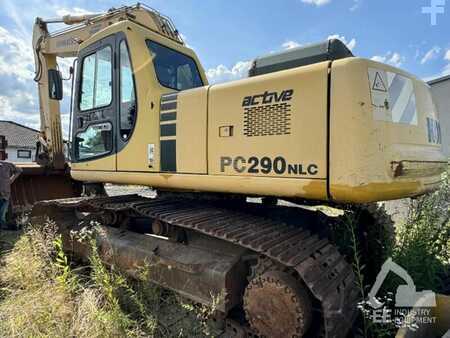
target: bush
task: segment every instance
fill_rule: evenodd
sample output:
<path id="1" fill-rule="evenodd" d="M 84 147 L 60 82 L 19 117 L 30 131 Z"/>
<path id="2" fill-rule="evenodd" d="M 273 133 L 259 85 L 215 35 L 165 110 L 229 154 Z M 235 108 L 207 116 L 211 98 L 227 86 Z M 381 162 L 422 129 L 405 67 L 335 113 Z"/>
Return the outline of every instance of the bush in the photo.
<path id="1" fill-rule="evenodd" d="M 360 290 L 362 315 L 355 328 L 356 336 L 380 338 L 394 336 L 396 331 L 395 324 L 373 324 L 365 310 L 365 299 L 374 282 L 382 264 L 388 257 L 405 269 L 414 281 L 417 291 L 430 290 L 446 294 L 450 293 L 450 193 L 449 178 L 447 173 L 439 190 L 431 194 L 422 196 L 410 202 L 408 217 L 403 224 L 395 224 L 395 240 L 391 243 L 390 229 L 388 220 L 383 220 L 376 229 L 367 229 L 361 226 L 361 213 L 347 213 L 336 225 L 334 242 L 340 246 L 352 263 L 356 278 L 356 287 Z M 378 292 L 378 296 L 383 299 L 390 299 L 398 286 L 406 282 L 391 273 L 384 282 L 382 289 Z M 365 237 L 370 241 L 380 242 L 376 245 L 377 250 L 364 248 L 365 242 L 360 239 Z M 377 265 L 367 259 L 373 254 L 377 260 Z"/>
<path id="2" fill-rule="evenodd" d="M 414 281 L 418 290 L 426 289 L 441 292 L 450 286 L 445 283 L 449 275 L 450 259 L 450 186 L 447 174 L 444 182 L 439 190 L 432 194 L 421 197 L 415 201 L 411 202 L 410 210 L 407 221 L 396 229 L 396 238 L 397 244 L 393 253 L 393 260 L 406 269 Z"/>

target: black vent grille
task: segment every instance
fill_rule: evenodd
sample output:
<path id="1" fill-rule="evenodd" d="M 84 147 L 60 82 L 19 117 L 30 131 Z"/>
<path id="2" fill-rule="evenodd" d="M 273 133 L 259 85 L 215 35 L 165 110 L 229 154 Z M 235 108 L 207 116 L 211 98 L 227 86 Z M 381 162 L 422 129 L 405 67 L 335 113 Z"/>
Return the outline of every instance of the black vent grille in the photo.
<path id="1" fill-rule="evenodd" d="M 291 126 L 291 105 L 287 103 L 280 103 L 282 104 L 265 105 L 261 105 L 249 108 L 245 108 L 244 113 L 244 135 L 248 137 L 261 136 L 284 135 L 290 134 Z"/>

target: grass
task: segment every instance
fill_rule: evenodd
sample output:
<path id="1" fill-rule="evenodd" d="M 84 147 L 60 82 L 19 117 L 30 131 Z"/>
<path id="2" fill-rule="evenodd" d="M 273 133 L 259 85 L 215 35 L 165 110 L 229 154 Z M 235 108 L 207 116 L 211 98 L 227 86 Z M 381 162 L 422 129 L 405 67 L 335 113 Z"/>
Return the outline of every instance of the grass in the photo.
<path id="1" fill-rule="evenodd" d="M 1 233 L 3 243 L 16 240 L 13 248 L 2 252 L 0 271 L 0 337 L 193 337 L 206 337 L 214 335 L 214 328 L 210 326 L 208 321 L 214 309 L 193 305 L 172 293 L 161 289 L 147 280 L 151 267 L 143 267 L 138 280 L 129 280 L 119 272 L 104 266 L 96 249 L 95 241 L 91 240 L 92 252 L 88 265 L 73 265 L 62 249 L 62 241 L 56 230 L 56 225 L 49 221 L 42 227 L 34 227 L 30 225 L 19 238 L 5 238 L 5 233 Z"/>

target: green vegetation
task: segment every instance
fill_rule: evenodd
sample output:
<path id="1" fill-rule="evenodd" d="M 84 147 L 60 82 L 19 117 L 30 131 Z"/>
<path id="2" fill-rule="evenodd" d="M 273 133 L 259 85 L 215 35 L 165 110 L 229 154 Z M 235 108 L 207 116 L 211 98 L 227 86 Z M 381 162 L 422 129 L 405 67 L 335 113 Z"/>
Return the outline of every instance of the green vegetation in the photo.
<path id="1" fill-rule="evenodd" d="M 431 290 L 438 293 L 450 294 L 450 191 L 449 176 L 445 175 L 442 185 L 438 191 L 411 201 L 408 216 L 405 222 L 396 225 L 395 232 L 395 238 L 390 244 L 388 232 L 373 233 L 368 237 L 379 244 L 376 251 L 377 267 L 388 257 L 405 269 L 414 281 L 417 291 L 426 290 Z M 368 293 L 374 281 L 373 275 L 378 273 L 379 269 L 370 264 L 370 271 L 366 263 L 374 261 L 369 261 L 361 254 L 367 251 L 361 247 L 361 242 L 357 240 L 359 231 L 357 226 L 360 222 L 357 214 L 352 217 L 346 217 L 337 228 L 341 233 L 340 239 L 345 238 L 347 243 L 352 243 L 345 248 L 350 254 L 357 279 L 357 286 L 360 291 L 362 299 L 366 299 Z M 371 321 L 369 313 L 362 302 L 361 307 L 363 314 L 355 329 L 356 336 L 367 338 L 386 338 L 395 336 L 396 328 L 393 324 L 375 324 Z M 392 306 L 392 297 L 397 287 L 406 282 L 390 273 L 378 295 L 388 306 Z M 389 225 L 388 219 L 385 224 L 387 229 Z M 378 225 L 383 229 L 383 224 Z"/>
<path id="2" fill-rule="evenodd" d="M 396 232 L 396 237 L 397 244 L 394 249 L 393 256 L 394 260 L 409 272 L 419 290 L 427 289 L 439 292 L 449 292 L 450 282 L 450 192 L 450 187 L 448 175 L 440 190 L 428 196 L 419 199 L 412 203 L 407 221 L 398 228 Z"/>

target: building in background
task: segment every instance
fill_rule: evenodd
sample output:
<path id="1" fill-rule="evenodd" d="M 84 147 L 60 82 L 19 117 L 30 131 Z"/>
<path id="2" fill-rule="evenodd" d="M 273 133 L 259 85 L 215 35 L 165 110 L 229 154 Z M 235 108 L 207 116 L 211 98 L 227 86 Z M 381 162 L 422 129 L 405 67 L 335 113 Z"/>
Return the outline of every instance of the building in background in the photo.
<path id="1" fill-rule="evenodd" d="M 439 116 L 441 128 L 442 140 L 442 146 L 445 154 L 450 158 L 450 75 L 443 77 L 428 82 L 431 87 L 433 98 L 439 112 Z"/>
<path id="2" fill-rule="evenodd" d="M 38 140 L 39 131 L 11 121 L 0 120 L 0 135 L 4 135 L 8 143 L 6 150 L 7 156 L 7 161 L 16 162 L 35 162 L 36 144 Z"/>

